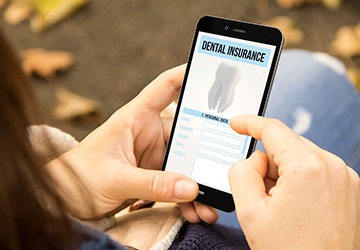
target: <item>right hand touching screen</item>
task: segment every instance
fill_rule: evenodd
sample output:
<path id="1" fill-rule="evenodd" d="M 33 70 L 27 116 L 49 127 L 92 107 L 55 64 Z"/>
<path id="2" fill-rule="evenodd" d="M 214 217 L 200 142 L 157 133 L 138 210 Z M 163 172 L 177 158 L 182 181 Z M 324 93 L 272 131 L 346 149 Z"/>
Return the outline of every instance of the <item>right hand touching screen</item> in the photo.
<path id="1" fill-rule="evenodd" d="M 230 183 L 235 202 L 237 216 L 251 249 L 360 249 L 360 185 L 359 176 L 338 157 L 320 148 L 308 140 L 296 134 L 284 124 L 273 119 L 247 115 L 231 119 L 231 126 L 236 132 L 249 135 L 262 141 L 267 153 L 256 151 L 246 160 L 240 161 L 231 168 L 229 174 Z"/>

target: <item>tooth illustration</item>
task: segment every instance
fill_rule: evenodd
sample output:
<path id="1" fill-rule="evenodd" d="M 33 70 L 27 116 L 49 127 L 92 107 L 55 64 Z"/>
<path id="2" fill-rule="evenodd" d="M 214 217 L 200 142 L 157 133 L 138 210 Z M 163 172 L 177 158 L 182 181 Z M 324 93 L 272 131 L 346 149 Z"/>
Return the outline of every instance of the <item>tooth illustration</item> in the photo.
<path id="1" fill-rule="evenodd" d="M 237 85 L 240 80 L 242 73 L 240 68 L 227 62 L 221 62 L 218 66 L 216 72 L 216 76 L 214 82 L 211 87 L 208 94 L 208 106 L 210 110 L 215 109 L 218 105 L 217 112 L 220 113 L 224 112 L 232 103 L 234 99 L 235 89 Z"/>

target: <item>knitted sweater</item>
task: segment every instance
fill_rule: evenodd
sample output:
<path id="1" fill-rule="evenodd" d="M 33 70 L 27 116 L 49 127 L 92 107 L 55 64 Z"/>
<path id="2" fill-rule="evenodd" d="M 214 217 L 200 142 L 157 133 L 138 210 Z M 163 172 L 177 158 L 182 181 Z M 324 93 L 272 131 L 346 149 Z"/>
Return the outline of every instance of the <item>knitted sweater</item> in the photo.
<path id="1" fill-rule="evenodd" d="M 240 229 L 229 228 L 219 225 L 209 225 L 203 222 L 196 224 L 192 224 L 188 222 L 185 222 L 169 249 L 172 250 L 206 250 L 208 249 L 215 250 L 213 249 L 246 250 L 250 249 L 243 234 Z M 79 228 L 81 234 L 85 235 L 85 240 L 79 249 L 86 250 L 115 249 L 121 250 L 132 249 L 132 248 L 121 246 L 110 238 L 105 234 L 93 228 L 81 225 Z"/>
<path id="2" fill-rule="evenodd" d="M 203 250 L 210 249 L 249 249 L 245 237 L 240 229 L 229 228 L 219 225 L 209 225 L 203 222 L 197 224 L 193 224 L 186 222 L 181 218 L 176 220 L 170 231 L 164 239 L 167 244 L 159 243 L 150 249 L 199 249 Z M 76 145 L 78 142 L 71 136 L 57 129 L 42 125 L 43 126 L 33 126 L 29 128 L 29 138 L 35 151 L 47 160 L 50 160 L 60 155 Z M 74 249 L 92 250 L 109 249 L 134 249 L 136 248 L 126 247 L 121 245 L 116 241 L 110 238 L 106 231 L 115 226 L 115 218 L 106 218 L 96 221 L 87 222 L 86 224 L 74 218 L 74 223 L 75 231 L 82 235 L 84 240 L 80 246 L 74 246 Z M 155 214 L 155 210 L 151 210 L 148 216 L 153 220 L 157 220 Z M 52 147 L 50 151 L 48 146 L 50 143 Z M 161 212 L 167 210 L 157 210 L 157 213 Z M 134 221 L 130 219 L 130 223 Z"/>

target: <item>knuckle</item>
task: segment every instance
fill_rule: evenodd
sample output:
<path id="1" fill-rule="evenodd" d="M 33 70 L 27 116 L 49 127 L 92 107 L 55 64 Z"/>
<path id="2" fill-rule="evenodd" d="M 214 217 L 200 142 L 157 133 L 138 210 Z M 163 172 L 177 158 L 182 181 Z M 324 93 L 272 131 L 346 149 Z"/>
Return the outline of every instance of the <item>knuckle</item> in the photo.
<path id="1" fill-rule="evenodd" d="M 314 154 L 307 157 L 306 162 L 307 162 L 306 166 L 308 174 L 314 176 L 322 176 L 328 178 L 335 179 L 340 182 L 348 179 L 349 173 L 349 169 L 344 161 L 339 157 L 331 153 L 327 152 L 326 151 L 325 155 L 320 155 Z"/>
<path id="2" fill-rule="evenodd" d="M 156 79 L 156 80 L 161 81 L 166 83 L 166 84 L 169 88 L 173 88 L 177 91 L 179 91 L 180 87 L 180 84 L 178 87 L 176 75 L 174 71 L 174 69 L 169 69 L 165 71 L 161 73 L 160 73 Z"/>
<path id="3" fill-rule="evenodd" d="M 355 170 L 350 167 L 347 167 L 351 181 L 355 183 L 355 185 L 356 183 L 358 187 L 360 190 L 360 180 L 359 175 Z"/>
<path id="4" fill-rule="evenodd" d="M 268 118 L 267 126 L 265 130 L 263 131 L 263 135 L 266 134 L 267 134 L 271 135 L 276 134 L 280 132 L 282 135 L 284 131 L 289 130 L 290 130 L 288 126 L 286 124 L 279 120 L 274 118 Z"/>
<path id="5" fill-rule="evenodd" d="M 283 122 L 278 119 L 274 118 L 269 118 L 269 128 L 275 128 L 282 127 L 280 128 L 287 127 L 287 125 Z"/>
<path id="6" fill-rule="evenodd" d="M 306 159 L 304 163 L 306 162 L 307 163 L 303 165 L 305 169 L 307 174 L 314 177 L 316 176 L 320 176 L 324 175 L 326 169 L 325 168 L 327 167 L 325 163 L 318 155 L 314 154 L 311 154 L 306 156 Z"/>
<path id="7" fill-rule="evenodd" d="M 261 218 L 265 219 L 264 218 L 261 213 L 260 214 L 258 208 L 259 208 L 258 204 L 252 204 L 254 203 L 250 204 L 249 204 L 246 206 L 237 207 L 236 210 L 236 214 L 239 221 L 247 222 L 245 223 L 248 224 L 256 224 L 258 219 Z"/>
<path id="8" fill-rule="evenodd" d="M 344 160 L 337 156 L 329 152 L 326 152 L 326 159 L 328 164 L 332 169 L 337 176 L 340 177 L 342 176 L 340 175 L 347 175 L 348 173 L 348 168 Z"/>
<path id="9" fill-rule="evenodd" d="M 164 200 L 167 198 L 168 192 L 168 188 L 165 182 L 164 176 L 162 174 L 158 173 L 156 174 L 155 174 L 152 180 L 148 189 L 148 191 L 149 197 L 150 197 L 154 200 L 160 200 L 158 201 Z"/>
<path id="10" fill-rule="evenodd" d="M 286 126 L 283 122 L 278 119 L 274 118 L 269 118 L 270 122 L 270 125 L 275 126 Z"/>

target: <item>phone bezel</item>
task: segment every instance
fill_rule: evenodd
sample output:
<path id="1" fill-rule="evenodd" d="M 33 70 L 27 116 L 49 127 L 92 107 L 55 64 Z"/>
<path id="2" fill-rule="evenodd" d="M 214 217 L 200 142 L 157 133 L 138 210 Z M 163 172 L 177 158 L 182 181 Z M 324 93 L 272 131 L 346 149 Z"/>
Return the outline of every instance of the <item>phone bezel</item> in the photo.
<path id="1" fill-rule="evenodd" d="M 222 18 L 211 16 L 204 16 L 197 23 L 193 38 L 183 82 L 178 99 L 178 103 L 180 104 L 182 101 L 192 61 L 199 32 L 203 32 L 246 40 L 261 43 L 272 45 L 276 47 L 265 87 L 264 92 L 259 109 L 258 115 L 263 116 L 266 108 L 272 84 L 282 47 L 283 43 L 283 36 L 280 30 L 273 27 L 265 26 L 257 24 L 229 19 Z M 197 196 L 196 201 L 206 204 L 218 209 L 228 212 L 234 211 L 235 207 L 232 195 L 226 192 L 207 186 L 198 183 L 199 187 L 199 195 Z M 170 150 L 176 124 L 180 110 L 180 105 L 178 104 L 173 123 L 164 159 L 163 170 L 165 170 L 168 156 Z M 256 140 L 252 137 L 246 158 L 248 158 L 254 150 L 256 145 Z"/>

